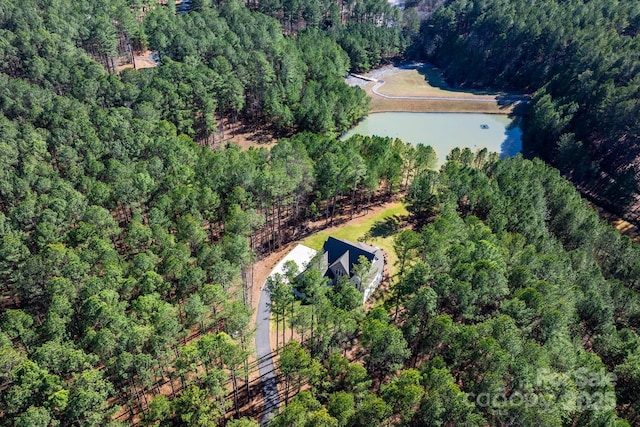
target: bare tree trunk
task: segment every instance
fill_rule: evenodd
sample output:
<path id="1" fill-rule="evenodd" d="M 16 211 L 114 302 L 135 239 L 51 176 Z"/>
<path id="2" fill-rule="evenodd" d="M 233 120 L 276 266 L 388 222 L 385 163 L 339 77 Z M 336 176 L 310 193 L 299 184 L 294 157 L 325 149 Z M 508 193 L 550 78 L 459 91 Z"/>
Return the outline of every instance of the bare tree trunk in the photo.
<path id="1" fill-rule="evenodd" d="M 245 305 L 248 305 L 248 294 L 247 287 L 248 289 L 247 283 L 247 279 L 246 268 L 242 267 L 242 278 L 243 286 L 242 284 L 243 294 L 243 301 Z"/>
<path id="2" fill-rule="evenodd" d="M 290 382 L 290 378 L 291 377 L 287 376 L 285 382 L 285 404 L 288 404 L 289 402 L 289 398 Z"/>
<path id="3" fill-rule="evenodd" d="M 331 219 L 331 224 L 333 224 L 333 220 L 335 215 L 336 202 L 337 198 L 337 192 L 338 191 L 334 192 L 332 200 Z"/>
<path id="4" fill-rule="evenodd" d="M 353 219 L 354 215 L 354 212 L 356 208 L 356 204 L 355 200 L 356 196 L 356 191 L 357 187 L 358 186 L 354 185 L 352 193 L 351 202 L 350 219 Z"/>
<path id="5" fill-rule="evenodd" d="M 277 247 L 278 248 L 281 246 L 282 242 L 282 224 L 281 220 L 282 214 L 282 199 L 278 197 L 277 206 L 278 217 L 277 218 L 278 222 Z"/>
<path id="6" fill-rule="evenodd" d="M 170 375 L 167 374 L 167 377 L 169 380 L 170 385 L 172 393 L 172 398 L 175 398 L 176 394 L 176 391 L 174 385 L 173 380 Z M 165 372 L 163 368 L 161 367 L 161 368 L 163 375 L 163 379 L 165 375 Z"/>
<path id="7" fill-rule="evenodd" d="M 279 321 L 278 317 L 277 312 L 275 314 L 273 310 L 270 311 L 273 313 L 276 321 L 276 350 L 278 347 L 279 327 Z"/>
<path id="8" fill-rule="evenodd" d="M 270 221 L 271 219 L 271 226 L 270 247 L 270 251 L 268 252 L 272 253 L 275 249 L 275 206 L 272 202 L 271 209 L 271 215 Z"/>
<path id="9" fill-rule="evenodd" d="M 249 376 L 249 369 L 248 360 L 249 359 L 245 358 L 243 363 L 244 365 L 244 376 L 245 386 L 246 390 L 247 402 L 250 401 L 250 397 Z M 244 335 L 242 335 L 240 340 L 242 349 L 246 351 L 246 343 Z"/>
<path id="10" fill-rule="evenodd" d="M 314 347 L 314 341 L 313 343 L 314 337 L 314 311 L 313 304 L 312 302 L 311 313 L 311 324 L 310 339 L 310 343 L 311 347 Z"/>
<path id="11" fill-rule="evenodd" d="M 252 292 L 254 284 L 254 270 L 255 262 L 251 262 L 251 271 L 250 275 L 251 277 L 249 283 L 249 305 L 252 306 L 253 300 L 253 292 Z M 251 238 L 251 243 L 253 246 L 253 235 Z"/>
<path id="12" fill-rule="evenodd" d="M 239 401 L 238 394 L 237 379 L 235 369 L 234 367 L 231 371 L 232 380 L 233 386 L 234 402 L 236 417 L 239 417 Z"/>

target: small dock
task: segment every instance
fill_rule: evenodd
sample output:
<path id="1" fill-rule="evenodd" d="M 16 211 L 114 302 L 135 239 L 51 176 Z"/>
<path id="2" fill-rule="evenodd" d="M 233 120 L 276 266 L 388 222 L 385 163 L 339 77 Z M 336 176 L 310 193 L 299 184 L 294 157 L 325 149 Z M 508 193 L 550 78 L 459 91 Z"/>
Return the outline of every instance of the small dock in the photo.
<path id="1" fill-rule="evenodd" d="M 377 79 L 361 75 L 352 73 L 350 73 L 350 76 L 364 80 L 374 82 L 378 82 L 378 80 Z"/>

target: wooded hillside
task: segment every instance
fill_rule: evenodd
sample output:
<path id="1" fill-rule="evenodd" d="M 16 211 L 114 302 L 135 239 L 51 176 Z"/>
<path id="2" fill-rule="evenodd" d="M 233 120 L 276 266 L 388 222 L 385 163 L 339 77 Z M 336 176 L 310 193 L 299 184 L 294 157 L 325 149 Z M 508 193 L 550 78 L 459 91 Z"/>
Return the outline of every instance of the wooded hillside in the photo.
<path id="1" fill-rule="evenodd" d="M 581 1 L 546 0 L 533 2 L 525 0 L 476 1 L 454 0 L 436 11 L 422 27 L 422 51 L 440 66 L 452 81 L 463 85 L 513 89 L 531 92 L 534 96 L 524 128 L 524 145 L 527 156 L 539 156 L 557 167 L 587 195 L 609 209 L 637 220 L 640 207 L 638 196 L 639 190 L 640 90 L 640 36 L 640 7 L 637 2 L 599 0 Z"/>
<path id="2" fill-rule="evenodd" d="M 466 150 L 454 150 L 440 172 L 422 170 L 410 185 L 407 200 L 414 228 L 401 231 L 395 237 L 398 271 L 384 304 L 363 315 L 360 307 L 347 304 L 349 283 L 330 288 L 310 285 L 319 279 L 299 278 L 313 296 L 308 313 L 324 320 L 302 329 L 307 351 L 291 340 L 284 348 L 279 366 L 291 385 L 310 384 L 309 390 L 298 394 L 273 422 L 274 426 L 355 426 L 372 425 L 429 426 L 452 425 L 478 426 L 491 425 L 548 426 L 585 425 L 628 426 L 640 422 L 638 399 L 640 339 L 636 333 L 640 321 L 639 264 L 640 249 L 604 222 L 557 171 L 538 160 L 531 161 L 518 157 L 502 161 Z"/>
<path id="3" fill-rule="evenodd" d="M 326 214 L 327 221 L 342 209 L 336 205 L 366 185 L 368 197 L 384 182 L 389 192 L 397 190 L 403 164 L 392 173 L 345 161 L 347 147 L 330 136 L 308 136 L 318 142 L 311 157 L 301 143 L 284 141 L 271 152 L 220 145 L 222 121 L 270 124 L 284 135 L 301 129 L 334 134 L 345 129 L 369 110 L 364 91 L 348 87 L 341 79 L 350 67 L 349 57 L 322 27 L 303 30 L 294 37 L 285 36 L 278 21 L 233 1 L 220 5 L 200 3 L 190 13 L 176 14 L 174 8 L 153 2 L 34 1 L 0 2 L 0 349 L 0 425 L 118 425 L 126 420 L 153 423 L 161 419 L 184 425 L 220 425 L 250 399 L 248 354 L 252 351 L 252 325 L 247 293 L 253 284 L 248 269 L 257 254 L 277 248 L 302 221 Z M 161 63 L 157 68 L 113 73 L 121 47 L 158 49 Z M 325 170 L 316 165 L 331 158 L 337 169 Z M 392 145 L 385 139 L 380 156 L 389 155 Z M 353 158 L 368 145 L 348 147 Z"/>

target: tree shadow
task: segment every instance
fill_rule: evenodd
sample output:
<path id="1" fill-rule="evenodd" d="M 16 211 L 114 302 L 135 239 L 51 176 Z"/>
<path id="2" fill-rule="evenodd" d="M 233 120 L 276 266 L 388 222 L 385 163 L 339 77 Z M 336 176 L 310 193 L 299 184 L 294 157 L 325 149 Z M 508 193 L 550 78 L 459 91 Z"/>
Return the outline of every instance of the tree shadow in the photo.
<path id="1" fill-rule="evenodd" d="M 501 110 L 511 109 L 511 113 L 509 115 L 512 117 L 519 117 L 526 116 L 528 112 L 528 106 L 532 96 L 526 95 L 514 94 L 516 95 L 500 95 L 496 96 L 496 101 L 498 105 Z"/>
<path id="2" fill-rule="evenodd" d="M 522 132 L 520 127 L 520 121 L 516 117 L 505 130 L 504 134 L 505 138 L 501 144 L 500 157 L 502 160 L 506 157 L 511 157 L 516 155 L 522 151 Z"/>
<path id="3" fill-rule="evenodd" d="M 400 215 L 393 215 L 391 217 L 376 221 L 366 235 L 367 238 L 372 238 L 379 237 L 383 238 L 388 237 L 398 232 L 402 228 L 404 223 L 406 220 L 406 216 Z"/>
<path id="4" fill-rule="evenodd" d="M 423 76 L 428 84 L 435 88 L 452 92 L 462 92 L 477 95 L 495 95 L 501 93 L 496 91 L 458 86 L 452 86 L 448 84 L 439 69 L 432 65 L 427 63 L 425 63 L 415 67 L 419 74 Z"/>
<path id="5" fill-rule="evenodd" d="M 425 80 L 430 86 L 444 90 L 453 90 L 453 88 L 446 83 L 443 76 L 439 70 L 432 65 L 426 63 L 416 67 L 419 74 L 423 76 Z"/>

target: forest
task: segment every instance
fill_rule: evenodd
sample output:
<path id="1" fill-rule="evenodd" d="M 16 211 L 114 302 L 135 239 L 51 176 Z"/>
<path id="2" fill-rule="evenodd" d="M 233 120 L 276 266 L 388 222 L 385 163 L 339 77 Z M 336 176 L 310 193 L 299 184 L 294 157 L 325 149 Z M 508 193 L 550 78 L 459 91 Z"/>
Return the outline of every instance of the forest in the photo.
<path id="1" fill-rule="evenodd" d="M 525 0 L 453 0 L 435 11 L 430 19 L 421 28 L 421 46 L 418 50 L 440 66 L 451 81 L 466 86 L 506 88 L 532 93 L 533 97 L 524 129 L 524 146 L 526 156 L 538 156 L 554 165 L 580 189 L 583 194 L 610 210 L 638 222 L 639 169 L 638 169 L 640 130 L 640 75 L 638 71 L 640 64 L 640 5 L 636 2 L 599 0 L 545 0 L 532 2 Z"/>
<path id="2" fill-rule="evenodd" d="M 350 67 L 350 59 L 338 42 L 352 39 L 342 22 L 295 23 L 284 31 L 280 21 L 233 1 L 223 4 L 194 3 L 191 13 L 176 14 L 174 4 L 37 0 L 0 3 L 0 146 L 0 424 L 13 426 L 120 425 L 136 420 L 154 425 L 156 417 L 184 425 L 217 425 L 238 414 L 242 398 L 249 400 L 249 356 L 253 346 L 251 314 L 247 296 L 252 285 L 249 269 L 256 256 L 280 246 L 297 224 L 310 218 L 323 217 L 330 221 L 345 198 L 360 197 L 360 208 L 398 189 L 406 168 L 399 153 L 408 150 L 404 145 L 371 138 L 358 146 L 339 143 L 332 137 L 369 111 L 363 90 L 349 87 L 341 80 Z M 213 147 L 213 132 L 224 132 L 228 121 L 272 126 L 284 136 L 302 130 L 325 134 L 303 134 L 274 148 L 243 151 L 234 145 Z M 126 44 L 159 51 L 161 65 L 152 69 L 114 71 L 115 58 Z M 354 35 L 390 9 L 379 1 L 354 15 Z M 400 24 L 388 28 L 390 43 L 399 43 Z"/>
<path id="3" fill-rule="evenodd" d="M 312 297 L 309 306 L 292 316 L 292 324 L 303 333 L 304 346 L 293 339 L 284 345 L 279 363 L 287 389 L 311 385 L 296 395 L 270 425 L 283 426 L 351 426 L 374 425 L 429 426 L 452 425 L 511 425 L 534 426 L 597 425 L 618 426 L 637 425 L 640 420 L 638 394 L 640 339 L 637 334 L 640 311 L 638 259 L 640 248 L 606 224 L 559 171 L 538 160 L 526 160 L 520 156 L 503 160 L 467 149 L 452 151 L 439 172 L 426 167 L 410 182 L 406 197 L 412 226 L 400 232 L 395 239 L 398 272 L 384 303 L 365 313 L 360 305 L 352 303 L 350 285 L 344 283 L 328 289 L 313 270 L 294 280 L 294 286 L 303 287 Z M 293 288 L 274 291 L 276 311 L 287 306 Z M 298 319 L 301 315 L 317 319 L 306 325 Z M 344 355 L 355 351 L 355 362 Z"/>
<path id="4" fill-rule="evenodd" d="M 405 195 L 410 213 L 409 227 L 397 236 L 398 270 L 384 303 L 366 313 L 348 282 L 329 289 L 313 270 L 293 280 L 310 296 L 296 313 L 289 312 L 292 288 L 280 283 L 274 291 L 274 316 L 289 321 L 303 341 L 290 340 L 279 349 L 278 369 L 286 391 L 286 405 L 272 422 L 273 426 L 444 425 L 506 424 L 516 419 L 527 425 L 632 425 L 640 422 L 639 247 L 602 221 L 558 171 L 537 160 L 515 158 L 504 161 L 485 151 L 453 150 L 441 171 L 434 171 L 435 151 L 388 138 L 356 136 L 346 142 L 335 138 L 369 111 L 364 91 L 343 84 L 347 71 L 366 71 L 407 52 L 426 34 L 415 11 L 402 12 L 381 0 L 345 2 L 291 1 L 193 1 L 190 13 L 178 13 L 173 1 L 0 0 L 0 379 L 0 424 L 10 426 L 122 426 L 126 425 L 255 426 L 256 414 L 245 407 L 260 395 L 252 380 L 253 323 L 250 301 L 253 262 L 298 237 L 308 220 L 331 224 L 338 215 L 351 216 L 382 200 Z M 232 123 L 271 127 L 280 140 L 271 150 L 219 143 Z M 158 68 L 117 70 L 116 59 L 129 49 L 158 51 Z M 620 37 L 630 37 L 638 18 L 630 12 Z M 555 101 L 555 95 L 536 95 L 532 111 Z M 432 13 L 434 22 L 442 18 L 449 5 Z"/>

